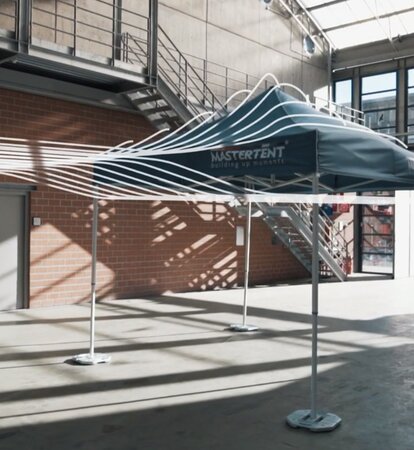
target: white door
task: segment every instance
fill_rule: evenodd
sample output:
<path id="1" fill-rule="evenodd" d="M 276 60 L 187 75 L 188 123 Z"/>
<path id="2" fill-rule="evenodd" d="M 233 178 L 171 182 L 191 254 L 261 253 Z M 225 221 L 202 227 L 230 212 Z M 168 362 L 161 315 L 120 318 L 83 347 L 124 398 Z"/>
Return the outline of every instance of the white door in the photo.
<path id="1" fill-rule="evenodd" d="M 21 308 L 24 306 L 24 290 L 23 286 L 24 280 L 24 272 L 23 268 L 24 260 L 24 196 L 20 195 L 4 195 L 0 194 L 0 310 L 7 310 Z"/>

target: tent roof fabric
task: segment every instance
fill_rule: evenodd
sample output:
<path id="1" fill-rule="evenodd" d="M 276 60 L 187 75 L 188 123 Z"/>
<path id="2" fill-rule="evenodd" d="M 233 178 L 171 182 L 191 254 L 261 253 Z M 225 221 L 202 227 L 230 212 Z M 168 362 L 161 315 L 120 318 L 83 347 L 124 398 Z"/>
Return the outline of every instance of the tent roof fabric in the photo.
<path id="1" fill-rule="evenodd" d="M 312 185 L 315 175 L 319 175 L 319 192 L 326 193 L 414 189 L 414 159 L 412 154 L 390 137 L 384 137 L 367 128 L 318 111 L 307 101 L 299 100 L 282 90 L 282 84 L 278 84 L 253 98 L 255 91 L 236 109 L 216 120 L 217 115 L 213 114 L 202 123 L 187 131 L 185 126 L 161 138 L 158 133 L 136 144 L 127 142 L 110 149 L 76 144 L 39 141 L 33 153 L 33 143 L 13 138 L 0 138 L 0 173 L 33 183 L 42 183 L 54 188 L 91 198 L 136 200 L 171 199 L 186 201 L 201 197 L 206 201 L 233 201 L 235 196 L 255 195 L 256 201 L 269 201 L 268 193 L 298 194 L 314 192 Z"/>
<path id="2" fill-rule="evenodd" d="M 141 148 L 135 148 L 117 155 L 117 182 L 122 183 L 126 181 L 125 176 L 141 158 L 158 163 L 146 168 L 146 175 L 141 175 L 141 181 L 148 181 L 148 177 L 160 176 L 159 167 L 170 168 L 172 164 L 176 164 L 173 175 L 163 174 L 163 182 L 167 184 L 178 179 L 185 185 L 183 178 L 192 169 L 201 173 L 190 177 L 194 181 L 208 181 L 210 186 L 218 185 L 203 175 L 231 180 L 235 193 L 244 190 L 246 176 L 272 179 L 271 186 L 261 186 L 260 191 L 273 192 L 311 192 L 311 184 L 298 183 L 287 186 L 285 181 L 310 177 L 316 172 L 320 173 L 321 190 L 327 192 L 349 192 L 379 190 L 408 189 L 414 187 L 414 155 L 397 143 L 364 127 L 318 111 L 306 102 L 296 99 L 276 86 L 245 103 L 234 111 L 216 121 L 208 121 L 181 135 L 172 135 Z M 95 179 L 100 182 L 106 166 L 104 158 L 96 164 Z"/>

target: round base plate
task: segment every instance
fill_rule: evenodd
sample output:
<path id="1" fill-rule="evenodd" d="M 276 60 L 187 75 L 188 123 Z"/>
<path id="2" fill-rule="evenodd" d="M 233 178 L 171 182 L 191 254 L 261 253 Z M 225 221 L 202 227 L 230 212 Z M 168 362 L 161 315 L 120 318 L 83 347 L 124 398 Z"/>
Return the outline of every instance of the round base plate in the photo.
<path id="1" fill-rule="evenodd" d="M 102 363 L 108 363 L 111 361 L 111 357 L 108 355 L 100 353 L 94 353 L 93 357 L 90 353 L 86 353 L 84 354 L 75 355 L 72 359 L 73 362 L 80 365 L 94 365 Z"/>
<path id="2" fill-rule="evenodd" d="M 256 331 L 259 329 L 257 326 L 253 325 L 245 324 L 247 325 L 239 324 L 231 324 L 229 328 L 230 328 L 231 331 L 243 332 L 247 332 Z"/>
<path id="3" fill-rule="evenodd" d="M 331 431 L 338 427 L 341 422 L 341 418 L 335 414 L 329 413 L 317 413 L 316 418 L 311 418 L 311 410 L 297 410 L 292 413 L 286 418 L 288 425 L 294 428 L 305 428 L 311 431 L 316 432 L 324 432 Z"/>

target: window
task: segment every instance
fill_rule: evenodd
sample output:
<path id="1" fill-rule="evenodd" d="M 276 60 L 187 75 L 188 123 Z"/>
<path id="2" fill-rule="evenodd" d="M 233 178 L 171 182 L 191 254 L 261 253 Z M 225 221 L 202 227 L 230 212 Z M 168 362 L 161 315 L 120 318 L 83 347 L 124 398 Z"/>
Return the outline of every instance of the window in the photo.
<path id="1" fill-rule="evenodd" d="M 394 207 L 391 205 L 365 205 L 360 207 L 361 214 L 360 219 L 360 268 L 362 272 L 381 273 L 393 274 L 394 248 Z M 374 192 L 364 193 L 364 195 L 370 195 L 393 196 L 394 193 L 386 191 Z"/>
<path id="2" fill-rule="evenodd" d="M 407 91 L 408 89 L 407 96 L 407 133 L 413 133 L 408 135 L 408 144 L 414 144 L 414 69 L 409 69 L 407 76 Z"/>
<path id="3" fill-rule="evenodd" d="M 391 72 L 378 75 L 367 76 L 362 78 L 361 93 L 361 108 L 365 115 L 365 125 L 376 131 L 387 134 L 396 134 L 396 111 L 397 89 L 397 79 L 396 72 Z"/>
<path id="4" fill-rule="evenodd" d="M 346 80 L 336 81 L 334 84 L 334 102 L 342 106 L 352 107 L 352 79 L 348 79 Z"/>

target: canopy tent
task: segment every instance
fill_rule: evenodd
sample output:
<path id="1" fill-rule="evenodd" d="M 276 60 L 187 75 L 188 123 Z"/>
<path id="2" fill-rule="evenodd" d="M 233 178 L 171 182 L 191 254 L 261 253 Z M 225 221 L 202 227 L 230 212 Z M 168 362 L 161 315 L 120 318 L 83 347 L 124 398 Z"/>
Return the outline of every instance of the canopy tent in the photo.
<path id="1" fill-rule="evenodd" d="M 42 182 L 52 187 L 94 199 L 92 284 L 90 353 L 82 356 L 92 363 L 100 361 L 94 351 L 94 326 L 96 251 L 98 199 L 153 200 L 217 200 L 231 202 L 244 197 L 249 202 L 292 201 L 292 194 L 301 194 L 302 201 L 313 203 L 312 321 L 312 362 L 311 409 L 293 412 L 288 418 L 289 425 L 320 431 L 334 429 L 341 421 L 336 415 L 319 413 L 316 406 L 319 254 L 318 231 L 320 192 L 326 193 L 394 189 L 409 189 L 414 187 L 414 161 L 402 143 L 380 135 L 364 127 L 348 123 L 340 118 L 316 111 L 306 98 L 301 101 L 285 93 L 279 83 L 274 87 L 251 100 L 253 93 L 237 108 L 221 119 L 215 120 L 216 115 L 212 113 L 203 123 L 187 132 L 184 127 L 160 139 L 159 133 L 137 144 L 124 143 L 112 149 L 83 148 L 47 142 L 41 144 L 34 158 L 30 145 L 21 141 L 8 139 L 0 140 L 0 173 L 33 182 Z M 367 203 L 371 201 L 360 198 L 354 202 Z M 315 194 L 311 199 L 303 197 L 308 193 Z M 326 201 L 340 202 L 335 196 Z"/>
<path id="2" fill-rule="evenodd" d="M 400 142 L 390 136 L 380 135 L 364 127 L 315 110 L 311 104 L 298 100 L 276 87 L 268 90 L 217 121 L 208 121 L 181 135 L 172 135 L 148 145 L 113 151 L 96 162 L 95 179 L 97 185 L 111 183 L 129 185 L 137 167 L 145 166 L 145 172 L 133 181 L 143 186 L 162 175 L 162 183 L 167 188 L 178 181 L 185 189 L 193 183 L 204 183 L 210 186 L 212 192 L 217 187 L 234 193 L 251 192 L 312 192 L 310 180 L 313 174 L 319 173 L 320 192 L 351 192 L 372 190 L 409 189 L 414 180 L 414 157 Z M 246 190 L 246 180 L 255 185 Z M 263 186 L 266 179 L 271 181 L 271 185 Z M 227 185 L 222 182 L 227 180 L 232 185 Z"/>

